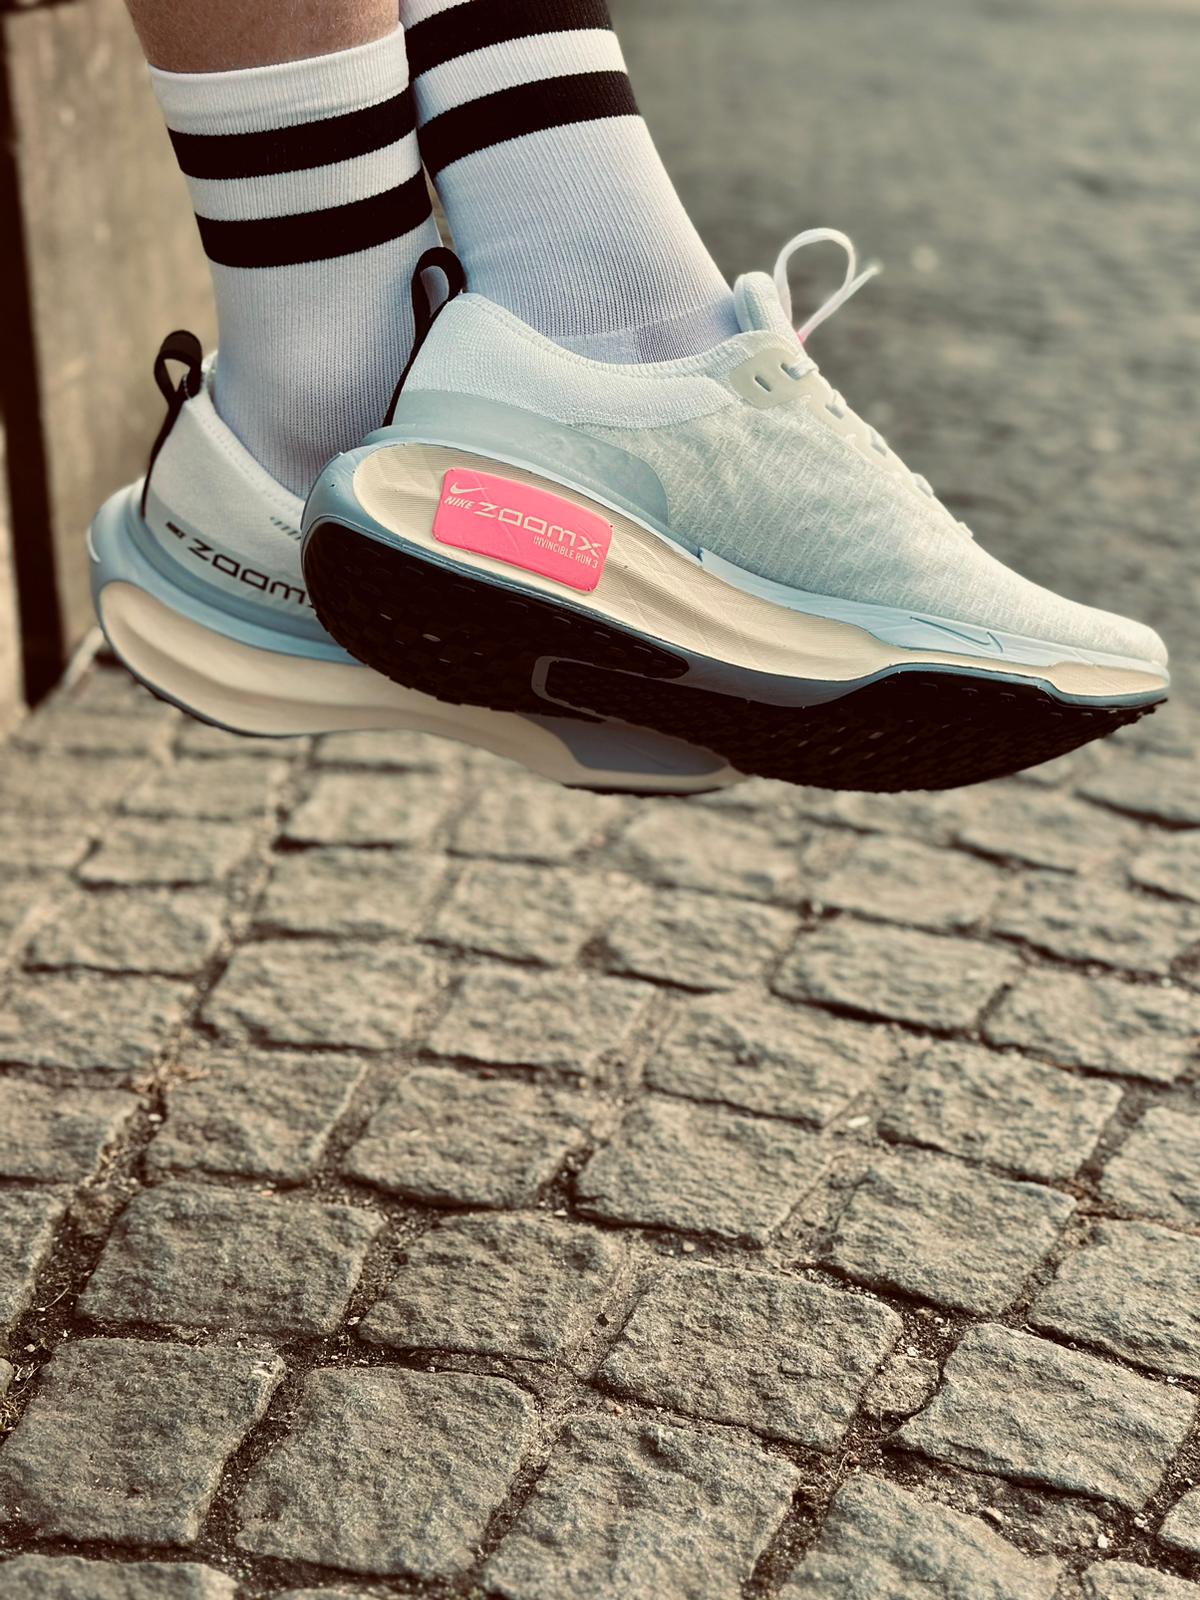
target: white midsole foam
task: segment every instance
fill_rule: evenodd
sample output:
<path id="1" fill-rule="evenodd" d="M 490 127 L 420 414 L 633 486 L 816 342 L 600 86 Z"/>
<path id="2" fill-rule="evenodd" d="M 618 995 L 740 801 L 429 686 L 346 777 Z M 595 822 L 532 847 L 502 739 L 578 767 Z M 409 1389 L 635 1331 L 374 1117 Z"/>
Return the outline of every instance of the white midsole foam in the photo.
<path id="1" fill-rule="evenodd" d="M 1006 678 L 1038 680 L 1071 698 L 1107 703 L 1127 697 L 1157 696 L 1167 688 L 1167 674 L 1153 663 L 1083 651 L 936 618 L 782 589 L 705 553 L 699 560 L 632 519 L 533 472 L 445 446 L 402 443 L 374 448 L 354 469 L 353 490 L 362 508 L 378 523 L 438 557 L 587 609 L 642 634 L 733 667 L 813 684 L 810 700 L 836 696 L 839 686 L 902 668 L 926 665 Z M 598 587 L 584 598 L 554 580 L 497 559 L 437 543 L 431 530 L 448 470 L 494 472 L 601 513 L 613 526 L 613 540 Z"/>
<path id="2" fill-rule="evenodd" d="M 367 668 L 257 648 L 204 627 L 131 582 L 115 581 L 104 584 L 97 599 L 98 618 L 110 644 L 123 663 L 153 690 L 203 718 L 242 734 L 277 737 L 351 731 L 408 730 L 436 735 L 480 747 L 562 784 L 646 793 L 704 791 L 736 781 L 737 774 L 695 751 L 673 767 L 664 751 L 662 772 L 651 771 L 642 748 L 647 738 L 640 730 L 628 730 L 639 751 L 629 770 L 586 766 L 548 726 L 514 714 L 448 704 L 394 683 Z M 615 754 L 619 755 L 620 733 L 610 724 Z"/>

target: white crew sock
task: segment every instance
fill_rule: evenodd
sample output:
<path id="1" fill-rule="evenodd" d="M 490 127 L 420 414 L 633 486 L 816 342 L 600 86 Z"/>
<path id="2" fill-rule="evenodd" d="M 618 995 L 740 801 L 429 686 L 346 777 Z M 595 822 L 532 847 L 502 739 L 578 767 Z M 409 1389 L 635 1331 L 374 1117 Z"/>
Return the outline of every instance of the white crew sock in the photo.
<path id="1" fill-rule="evenodd" d="M 153 83 L 189 188 L 212 273 L 220 332 L 214 403 L 225 422 L 269 472 L 296 494 L 306 495 L 324 462 L 380 424 L 412 340 L 410 279 L 421 252 L 437 242 L 416 140 L 403 32 L 399 29 L 384 39 L 314 59 L 219 73 L 177 74 L 151 68 Z"/>
<path id="2" fill-rule="evenodd" d="M 607 361 L 657 361 L 701 351 L 738 331 L 730 291 L 679 201 L 637 108 L 604 0 L 399 0 L 407 35 L 423 158 L 438 189 L 471 288 L 504 306 L 554 340 L 581 353 Z"/>

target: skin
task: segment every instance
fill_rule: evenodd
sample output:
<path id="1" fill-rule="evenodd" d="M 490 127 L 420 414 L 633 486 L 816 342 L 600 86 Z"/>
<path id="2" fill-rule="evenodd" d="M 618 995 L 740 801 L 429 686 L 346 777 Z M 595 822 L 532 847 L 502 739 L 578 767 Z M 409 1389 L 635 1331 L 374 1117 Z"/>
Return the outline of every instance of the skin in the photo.
<path id="1" fill-rule="evenodd" d="M 185 73 L 225 71 L 311 58 L 367 43 L 391 33 L 397 25 L 397 0 L 268 0 L 258 5 L 249 0 L 126 0 L 147 61 L 159 69 Z"/>

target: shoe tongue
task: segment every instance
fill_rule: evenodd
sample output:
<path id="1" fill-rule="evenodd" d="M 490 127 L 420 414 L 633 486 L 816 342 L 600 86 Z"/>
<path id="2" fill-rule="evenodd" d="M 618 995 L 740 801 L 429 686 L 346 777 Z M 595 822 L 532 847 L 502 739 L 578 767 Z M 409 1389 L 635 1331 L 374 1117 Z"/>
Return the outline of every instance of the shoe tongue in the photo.
<path id="1" fill-rule="evenodd" d="M 795 331 L 781 303 L 772 277 L 764 272 L 751 272 L 738 278 L 733 289 L 735 309 L 742 332 L 765 331 L 795 337 Z"/>

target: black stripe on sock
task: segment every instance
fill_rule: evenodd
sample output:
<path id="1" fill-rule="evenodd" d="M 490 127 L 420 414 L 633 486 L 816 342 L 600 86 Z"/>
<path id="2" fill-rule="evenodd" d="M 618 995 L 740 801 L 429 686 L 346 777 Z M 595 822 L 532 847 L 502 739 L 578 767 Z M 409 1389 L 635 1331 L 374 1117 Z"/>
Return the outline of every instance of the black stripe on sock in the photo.
<path id="1" fill-rule="evenodd" d="M 423 172 L 418 172 L 404 184 L 369 198 L 333 208 L 296 215 L 239 221 L 224 221 L 197 216 L 202 243 L 210 260 L 222 265 L 246 268 L 280 267 L 345 256 L 402 237 L 426 221 L 432 212 Z"/>
<path id="2" fill-rule="evenodd" d="M 397 143 L 414 131 L 417 122 L 411 85 L 399 94 L 375 105 L 312 122 L 259 132 L 223 135 L 197 135 L 168 130 L 180 167 L 186 176 L 204 179 L 233 179 L 258 177 L 315 168 L 370 153 Z"/>
<path id="3" fill-rule="evenodd" d="M 496 44 L 536 35 L 612 28 L 611 18 L 605 0 L 477 0 L 473 3 L 455 5 L 405 30 L 410 74 L 412 78 L 453 59 Z"/>
<path id="4" fill-rule="evenodd" d="M 434 177 L 452 162 L 492 146 L 542 130 L 595 120 L 639 114 L 627 74 L 615 70 L 567 76 L 519 85 L 473 100 L 435 117 L 420 130 L 419 139 L 423 161 Z"/>

